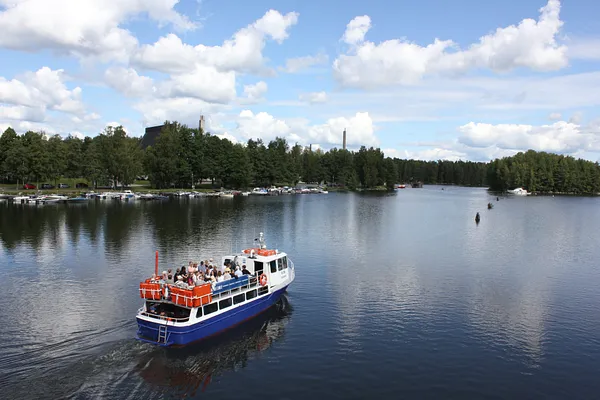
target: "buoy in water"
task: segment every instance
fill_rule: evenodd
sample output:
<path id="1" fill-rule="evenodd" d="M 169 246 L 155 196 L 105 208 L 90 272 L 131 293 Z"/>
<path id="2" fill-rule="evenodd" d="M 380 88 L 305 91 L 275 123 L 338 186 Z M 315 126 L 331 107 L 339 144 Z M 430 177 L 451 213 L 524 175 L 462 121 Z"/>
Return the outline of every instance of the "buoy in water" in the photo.
<path id="1" fill-rule="evenodd" d="M 475 222 L 478 223 L 480 222 L 480 216 L 479 212 L 477 212 L 475 218 Z"/>

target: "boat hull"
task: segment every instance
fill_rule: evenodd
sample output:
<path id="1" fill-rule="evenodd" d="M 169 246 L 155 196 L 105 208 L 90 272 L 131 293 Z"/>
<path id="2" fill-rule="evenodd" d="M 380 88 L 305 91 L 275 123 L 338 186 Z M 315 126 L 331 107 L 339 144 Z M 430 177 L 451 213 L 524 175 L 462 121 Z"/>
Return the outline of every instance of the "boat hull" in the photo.
<path id="1" fill-rule="evenodd" d="M 267 310 L 278 301 L 287 289 L 287 285 L 263 297 L 235 308 L 209 319 L 200 321 L 196 324 L 185 326 L 181 326 L 167 325 L 168 334 L 166 343 L 158 341 L 159 331 L 159 327 L 165 325 L 139 318 L 137 318 L 138 328 L 138 338 L 139 340 L 162 346 L 171 347 L 183 346 L 218 334 L 226 330 L 234 327 Z"/>

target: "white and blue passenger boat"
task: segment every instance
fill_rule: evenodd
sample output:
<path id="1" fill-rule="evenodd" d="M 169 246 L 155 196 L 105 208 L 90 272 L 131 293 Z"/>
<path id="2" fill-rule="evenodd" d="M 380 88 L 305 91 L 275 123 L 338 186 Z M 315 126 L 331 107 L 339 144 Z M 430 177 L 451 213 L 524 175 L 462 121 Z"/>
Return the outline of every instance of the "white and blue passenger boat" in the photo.
<path id="1" fill-rule="evenodd" d="M 137 316 L 138 330 L 137 335 L 140 340 L 163 346 L 181 346 L 210 337 L 242 323 L 267 310 L 278 301 L 295 278 L 295 266 L 286 253 L 268 249 L 261 232 L 257 247 L 246 249 L 239 253 L 222 257 L 221 265 L 245 265 L 249 274 L 221 282 L 204 284 L 190 289 L 182 289 L 164 282 L 147 280 L 140 284 L 140 295 L 145 301 L 144 306 L 138 310 Z"/>

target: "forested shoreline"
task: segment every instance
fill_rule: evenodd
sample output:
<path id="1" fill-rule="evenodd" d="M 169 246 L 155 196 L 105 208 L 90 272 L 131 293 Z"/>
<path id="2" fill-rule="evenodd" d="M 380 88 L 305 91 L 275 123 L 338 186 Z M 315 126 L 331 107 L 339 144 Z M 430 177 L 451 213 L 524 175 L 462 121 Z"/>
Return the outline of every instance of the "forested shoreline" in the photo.
<path id="1" fill-rule="evenodd" d="M 432 161 L 406 160 L 388 157 L 378 148 L 361 147 L 357 152 L 334 148 L 328 151 L 290 144 L 285 139 L 276 138 L 268 143 L 252 139 L 242 145 L 174 122 L 167 123 L 153 145 L 145 149 L 140 146 L 141 138 L 129 137 L 121 127 L 109 127 L 99 135 L 82 139 L 71 136 L 64 138 L 58 135 L 48 137 L 42 132 L 27 132 L 21 136 L 9 127 L 0 138 L 0 176 L 3 183 L 48 181 L 54 183 L 63 178 L 84 179 L 96 185 L 109 185 L 115 182 L 127 186 L 140 177 L 147 177 L 155 189 L 187 188 L 204 180 L 210 180 L 215 187 L 240 188 L 277 185 L 295 185 L 300 181 L 312 183 L 318 182 L 353 190 L 359 189 L 392 188 L 398 183 L 449 184 L 486 187 L 501 191 L 516 187 L 523 187 L 533 192 L 592 194 L 600 193 L 600 168 L 597 163 L 554 154 L 530 151 L 487 163 L 464 161 Z"/>

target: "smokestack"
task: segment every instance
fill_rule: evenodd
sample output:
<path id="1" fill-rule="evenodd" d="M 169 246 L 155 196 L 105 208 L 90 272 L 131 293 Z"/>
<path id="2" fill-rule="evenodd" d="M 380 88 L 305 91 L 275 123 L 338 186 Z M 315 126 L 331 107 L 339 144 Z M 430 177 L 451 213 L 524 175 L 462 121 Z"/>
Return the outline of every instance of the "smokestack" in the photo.
<path id="1" fill-rule="evenodd" d="M 343 134 L 343 150 L 346 150 L 346 129 L 344 129 Z"/>
<path id="2" fill-rule="evenodd" d="M 205 125 L 205 120 L 203 115 L 201 115 L 199 121 L 199 130 L 200 134 L 202 134 L 204 133 Z"/>
<path id="3" fill-rule="evenodd" d="M 309 144 L 309 152 L 312 152 L 312 144 Z"/>

